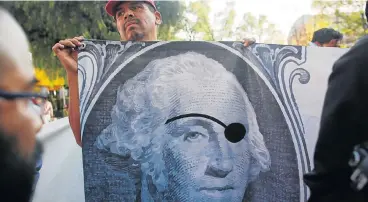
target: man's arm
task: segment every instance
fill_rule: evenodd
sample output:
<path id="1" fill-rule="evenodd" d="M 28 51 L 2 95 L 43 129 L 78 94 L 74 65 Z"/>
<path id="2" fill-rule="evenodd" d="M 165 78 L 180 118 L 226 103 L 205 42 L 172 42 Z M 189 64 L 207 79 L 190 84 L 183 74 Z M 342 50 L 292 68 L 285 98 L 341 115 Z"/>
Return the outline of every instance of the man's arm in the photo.
<path id="1" fill-rule="evenodd" d="M 68 110 L 69 114 L 69 122 L 76 141 L 78 145 L 82 145 L 81 141 L 80 116 L 79 102 L 78 81 L 78 74 L 75 72 L 68 72 L 67 77 L 68 77 L 69 93 L 69 106 Z"/>
<path id="2" fill-rule="evenodd" d="M 368 38 L 364 37 L 334 64 L 333 71 L 330 76 L 322 114 L 319 135 L 315 150 L 314 159 L 314 171 L 304 176 L 304 180 L 311 190 L 310 202 L 325 201 L 342 201 L 354 199 L 350 197 L 356 196 L 350 186 L 350 180 L 351 170 L 348 165 L 348 161 L 355 145 L 368 140 L 368 101 L 367 97 L 368 93 Z"/>
<path id="3" fill-rule="evenodd" d="M 81 46 L 81 42 L 83 39 L 82 35 L 79 37 L 75 37 L 72 39 L 68 39 L 62 40 L 55 44 L 52 49 L 58 58 L 65 69 L 67 73 L 69 89 L 69 122 L 76 140 L 77 144 L 81 146 L 80 122 L 79 98 L 78 85 L 78 76 L 77 57 L 77 53 L 74 49 L 79 46 Z"/>

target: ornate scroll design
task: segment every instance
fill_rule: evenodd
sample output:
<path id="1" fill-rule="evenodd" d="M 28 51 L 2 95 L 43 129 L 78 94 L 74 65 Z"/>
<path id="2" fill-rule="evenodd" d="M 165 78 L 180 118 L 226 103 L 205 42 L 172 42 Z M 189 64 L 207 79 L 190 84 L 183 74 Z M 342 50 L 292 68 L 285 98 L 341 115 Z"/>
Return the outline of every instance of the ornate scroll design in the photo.
<path id="1" fill-rule="evenodd" d="M 232 47 L 234 47 L 242 52 L 262 73 L 267 79 L 269 81 L 281 102 L 280 103 L 285 110 L 284 117 L 290 121 L 289 127 L 294 135 L 293 139 L 297 155 L 299 155 L 298 160 L 301 166 L 300 175 L 302 179 L 302 175 L 310 170 L 310 164 L 304 137 L 305 132 L 303 123 L 294 94 L 293 87 L 296 78 L 302 84 L 307 84 L 310 79 L 310 73 L 305 69 L 299 66 L 306 62 L 306 47 L 298 46 L 286 46 L 262 44 L 256 44 L 251 47 L 245 48 L 240 44 L 235 42 Z M 307 187 L 301 182 L 301 194 L 301 201 L 307 201 Z M 287 65 L 294 62 L 297 65 Z"/>
<path id="2" fill-rule="evenodd" d="M 111 41 L 85 40 L 83 44 L 78 55 L 78 71 L 79 87 L 81 127 L 81 134 L 83 134 L 84 129 L 84 125 L 88 116 L 86 116 L 87 109 L 91 103 L 92 98 L 94 97 L 106 79 L 110 76 L 111 72 L 115 70 L 116 65 L 115 64 L 126 59 L 130 57 L 146 45 L 144 42 L 130 42 L 124 43 L 117 41 Z"/>

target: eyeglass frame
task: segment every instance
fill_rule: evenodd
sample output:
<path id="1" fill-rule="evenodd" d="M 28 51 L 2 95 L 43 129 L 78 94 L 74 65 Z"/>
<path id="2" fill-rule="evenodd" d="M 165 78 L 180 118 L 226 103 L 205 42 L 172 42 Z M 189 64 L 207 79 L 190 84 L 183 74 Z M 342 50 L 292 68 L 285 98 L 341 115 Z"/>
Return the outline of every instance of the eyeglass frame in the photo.
<path id="1" fill-rule="evenodd" d="M 47 93 L 41 93 L 23 92 L 9 92 L 1 90 L 0 91 L 0 98 L 2 98 L 6 100 L 12 100 L 26 98 L 40 98 L 47 99 L 48 95 Z"/>
<path id="2" fill-rule="evenodd" d="M 0 98 L 11 101 L 18 99 L 24 99 L 41 98 L 46 100 L 47 99 L 48 95 L 47 93 L 40 93 L 22 92 L 9 92 L 2 90 L 0 90 Z M 40 113 L 39 116 L 43 123 L 45 123 L 45 121 Z"/>

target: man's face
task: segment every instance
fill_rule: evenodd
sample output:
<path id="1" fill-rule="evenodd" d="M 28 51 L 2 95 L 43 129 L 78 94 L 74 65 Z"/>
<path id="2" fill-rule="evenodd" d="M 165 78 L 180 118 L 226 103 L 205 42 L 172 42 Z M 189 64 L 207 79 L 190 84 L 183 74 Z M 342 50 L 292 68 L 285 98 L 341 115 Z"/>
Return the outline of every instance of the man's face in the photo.
<path id="1" fill-rule="evenodd" d="M 340 41 L 338 40 L 334 39 L 329 42 L 322 45 L 324 47 L 340 47 Z"/>
<path id="2" fill-rule="evenodd" d="M 28 158 L 33 155 L 36 141 L 36 135 L 41 128 L 42 122 L 38 114 L 30 108 L 30 100 L 26 98 L 22 99 L 7 100 L 0 98 L 0 129 L 4 134 L 15 138 L 16 144 L 19 149 L 20 154 L 26 158 Z M 32 92 L 35 82 L 33 72 L 28 70 L 33 67 L 20 67 L 6 57 L 1 57 L 2 64 L 0 79 L 0 89 L 7 92 L 12 93 Z M 29 59 L 29 55 L 25 58 Z"/>
<path id="3" fill-rule="evenodd" d="M 166 129 L 169 136 L 169 140 L 164 146 L 163 156 L 168 172 L 169 197 L 174 201 L 224 201 L 239 202 L 243 199 L 248 180 L 251 158 L 247 136 L 241 141 L 237 143 L 231 143 L 225 138 L 224 133 L 225 128 L 214 121 L 205 118 L 195 117 L 189 117 L 176 120 L 168 124 Z M 216 118 L 227 125 L 237 122 L 247 125 L 247 114 L 245 104 L 240 92 L 231 84 L 226 81 L 211 81 L 192 81 L 189 87 L 187 82 L 178 82 L 176 93 L 177 97 L 172 99 L 177 101 L 173 103 L 171 113 L 174 117 L 180 115 L 191 113 L 198 113 L 208 115 Z"/>
<path id="4" fill-rule="evenodd" d="M 161 14 L 157 11 L 152 11 L 153 9 L 146 3 L 138 1 L 134 1 L 130 2 L 124 2 L 117 6 L 115 16 L 118 31 L 119 31 L 122 40 L 144 41 L 157 40 L 156 37 L 157 33 L 157 29 L 156 25 L 161 24 Z"/>

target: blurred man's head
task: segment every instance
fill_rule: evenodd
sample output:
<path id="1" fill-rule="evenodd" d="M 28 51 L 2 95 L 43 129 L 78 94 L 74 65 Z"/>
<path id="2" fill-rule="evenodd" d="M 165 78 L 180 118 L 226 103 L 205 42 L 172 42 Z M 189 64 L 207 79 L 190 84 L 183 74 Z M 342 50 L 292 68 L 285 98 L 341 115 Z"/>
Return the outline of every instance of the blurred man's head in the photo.
<path id="1" fill-rule="evenodd" d="M 34 73 L 29 54 L 29 47 L 27 38 L 23 30 L 13 17 L 6 11 L 0 7 L 0 105 L 0 192 L 2 200 L 7 201 L 28 201 L 31 194 L 35 162 L 34 157 L 34 153 L 38 145 L 35 137 L 41 127 L 42 121 L 38 115 L 29 108 L 29 98 L 32 93 L 33 86 L 35 83 Z"/>
<path id="2" fill-rule="evenodd" d="M 339 47 L 339 43 L 340 43 L 343 37 L 343 35 L 339 32 L 331 28 L 323 28 L 314 32 L 312 40 L 312 42 L 318 46 L 323 47 Z"/>
<path id="3" fill-rule="evenodd" d="M 109 1 L 106 5 L 106 10 L 109 15 L 113 16 L 116 22 L 117 28 L 120 34 L 121 40 L 146 41 L 152 41 L 157 40 L 158 25 L 161 24 L 161 14 L 157 10 L 153 0 L 149 0 L 145 1 Z"/>

